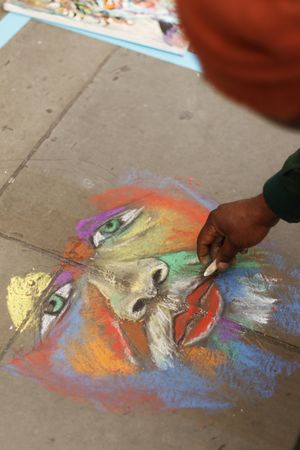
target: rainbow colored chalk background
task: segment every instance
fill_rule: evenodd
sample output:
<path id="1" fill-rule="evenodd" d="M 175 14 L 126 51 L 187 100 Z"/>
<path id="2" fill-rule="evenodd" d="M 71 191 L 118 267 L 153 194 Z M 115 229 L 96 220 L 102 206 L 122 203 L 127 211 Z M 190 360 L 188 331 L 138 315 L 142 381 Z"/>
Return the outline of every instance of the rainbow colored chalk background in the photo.
<path id="1" fill-rule="evenodd" d="M 189 186 L 170 178 L 161 178 L 144 174 L 130 176 L 120 186 L 88 199 L 95 209 L 95 215 L 81 218 L 74 233 L 66 243 L 64 253 L 65 261 L 51 273 L 37 272 L 12 276 L 7 291 L 7 307 L 15 329 L 34 333 L 32 345 L 27 352 L 15 352 L 6 367 L 9 373 L 27 378 L 61 395 L 92 404 L 101 411 L 121 412 L 148 409 L 154 411 L 170 409 L 195 408 L 217 411 L 233 408 L 245 400 L 249 403 L 273 396 L 282 377 L 288 377 L 299 368 L 299 362 L 287 355 L 282 355 L 265 337 L 262 341 L 259 336 L 284 336 L 287 347 L 290 338 L 300 334 L 300 311 L 298 298 L 300 275 L 299 270 L 289 269 L 282 257 L 266 246 L 261 246 L 240 257 L 231 270 L 203 283 L 199 275 L 202 269 L 196 254 L 195 245 L 198 232 L 214 203 Z"/>

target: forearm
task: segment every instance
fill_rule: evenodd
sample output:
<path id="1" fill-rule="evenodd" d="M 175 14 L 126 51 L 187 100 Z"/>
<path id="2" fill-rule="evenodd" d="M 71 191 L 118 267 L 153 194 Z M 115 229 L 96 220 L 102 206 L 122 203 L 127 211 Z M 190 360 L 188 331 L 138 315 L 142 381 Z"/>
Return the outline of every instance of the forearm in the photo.
<path id="1" fill-rule="evenodd" d="M 281 170 L 269 179 L 264 185 L 263 194 L 266 202 L 269 207 L 277 216 L 286 221 L 291 223 L 294 222 L 300 222 L 300 149 L 288 158 Z"/>

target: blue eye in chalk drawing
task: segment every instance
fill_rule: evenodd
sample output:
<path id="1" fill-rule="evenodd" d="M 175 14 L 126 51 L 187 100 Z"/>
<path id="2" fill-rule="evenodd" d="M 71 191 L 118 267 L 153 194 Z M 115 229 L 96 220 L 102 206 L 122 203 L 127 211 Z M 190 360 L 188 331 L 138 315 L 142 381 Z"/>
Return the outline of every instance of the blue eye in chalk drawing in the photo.
<path id="1" fill-rule="evenodd" d="M 52 325 L 62 316 L 68 307 L 71 294 L 72 286 L 70 282 L 61 287 L 50 295 L 45 305 L 41 319 L 40 334 L 43 339 L 49 330 Z"/>
<path id="2" fill-rule="evenodd" d="M 143 208 L 137 209 L 132 209 L 113 217 L 100 226 L 97 230 L 93 236 L 92 240 L 95 247 L 99 247 L 101 243 L 111 237 L 116 235 L 123 230 L 139 216 Z"/>

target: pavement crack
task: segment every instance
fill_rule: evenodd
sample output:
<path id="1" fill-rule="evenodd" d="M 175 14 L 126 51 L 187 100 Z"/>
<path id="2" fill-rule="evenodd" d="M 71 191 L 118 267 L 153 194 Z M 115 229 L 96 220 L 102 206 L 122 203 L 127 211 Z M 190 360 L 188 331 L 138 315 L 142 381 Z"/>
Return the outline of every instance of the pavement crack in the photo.
<path id="1" fill-rule="evenodd" d="M 49 138 L 53 131 L 83 93 L 94 80 L 97 75 L 111 58 L 118 50 L 120 48 L 116 47 L 101 61 L 93 73 L 76 94 L 68 103 L 51 125 L 41 138 L 38 140 L 29 153 L 22 161 L 21 163 L 15 170 L 7 181 L 1 186 L 0 191 L 0 198 L 6 190 L 12 183 L 26 166 L 27 164 L 37 152 L 43 143 Z"/>
<path id="2" fill-rule="evenodd" d="M 22 322 L 18 327 L 14 333 L 6 343 L 0 350 L 0 364 L 3 359 L 11 347 L 25 328 L 27 324 L 35 314 L 39 314 L 42 310 L 46 303 L 48 298 L 48 296 L 52 289 L 52 283 L 50 282 L 46 289 L 43 292 L 40 297 L 40 301 L 34 305 L 32 309 L 28 312 Z M 56 272 L 59 273 L 59 271 Z"/>
<path id="3" fill-rule="evenodd" d="M 62 262 L 74 265 L 75 266 L 85 268 L 90 267 L 82 263 L 66 258 L 62 255 L 52 250 L 43 248 L 35 245 L 16 237 L 12 236 L 9 235 L 0 231 L 0 238 L 2 238 L 9 241 L 17 243 L 28 249 L 47 256 L 57 259 Z"/>
<path id="4" fill-rule="evenodd" d="M 258 337 L 262 338 L 268 341 L 273 344 L 277 345 L 279 344 L 284 347 L 297 353 L 300 354 L 300 347 L 294 344 L 288 342 L 282 339 L 270 335 L 258 330 L 254 330 L 247 327 L 243 325 L 236 321 L 232 321 L 237 324 L 241 326 L 242 330 L 246 332 L 250 335 L 254 335 Z"/>

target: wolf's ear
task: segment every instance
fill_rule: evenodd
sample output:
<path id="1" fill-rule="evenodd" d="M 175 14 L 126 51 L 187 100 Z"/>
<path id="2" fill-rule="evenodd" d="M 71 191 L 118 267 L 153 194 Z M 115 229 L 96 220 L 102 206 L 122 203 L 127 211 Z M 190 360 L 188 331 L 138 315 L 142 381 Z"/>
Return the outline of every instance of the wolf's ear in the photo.
<path id="1" fill-rule="evenodd" d="M 37 273 L 29 273 L 23 277 L 17 276 L 12 277 L 7 289 L 7 308 L 13 324 L 15 328 L 22 332 L 29 327 L 32 328 L 38 326 L 38 316 L 33 313 L 34 306 L 42 293 L 47 287 L 51 280 L 51 276 L 43 272 Z"/>

